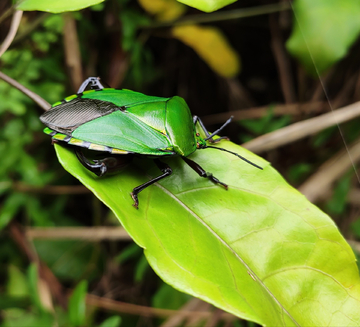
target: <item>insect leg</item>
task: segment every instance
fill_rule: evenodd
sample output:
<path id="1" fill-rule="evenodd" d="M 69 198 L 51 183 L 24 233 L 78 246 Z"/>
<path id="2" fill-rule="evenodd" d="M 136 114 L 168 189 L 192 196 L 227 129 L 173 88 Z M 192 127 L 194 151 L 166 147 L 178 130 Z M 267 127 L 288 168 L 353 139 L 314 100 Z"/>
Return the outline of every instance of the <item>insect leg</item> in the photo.
<path id="1" fill-rule="evenodd" d="M 210 133 L 206 128 L 201 119 L 197 116 L 193 116 L 193 119 L 194 125 L 198 122 L 200 126 L 204 132 L 206 136 L 205 140 L 207 140 L 211 143 L 218 143 L 220 140 L 225 139 L 229 140 L 230 139 L 226 136 L 223 136 L 215 140 L 211 137 L 215 135 L 216 135 L 227 125 L 231 122 L 232 118 L 232 117 L 227 121 L 217 130 L 211 134 Z"/>
<path id="2" fill-rule="evenodd" d="M 210 135 L 209 131 L 206 128 L 202 121 L 198 116 L 194 115 L 193 117 L 193 121 L 194 125 L 196 125 L 197 121 L 204 132 L 206 136 L 207 137 L 211 136 Z"/>
<path id="3" fill-rule="evenodd" d="M 104 87 L 101 83 L 99 78 L 97 77 L 89 77 L 83 82 L 77 92 L 77 93 L 81 93 L 84 92 L 89 85 L 92 90 L 96 90 L 103 89 Z"/>
<path id="4" fill-rule="evenodd" d="M 205 171 L 200 165 L 193 161 L 187 158 L 182 156 L 181 158 L 196 172 L 198 173 L 200 177 L 208 178 L 210 180 L 216 184 L 219 184 L 223 186 L 226 190 L 228 189 L 228 185 L 220 181 L 210 173 Z"/>
<path id="5" fill-rule="evenodd" d="M 123 168 L 128 165 L 132 158 L 131 156 L 127 155 L 117 157 L 113 157 L 109 156 L 102 159 L 92 159 L 91 161 L 87 158 L 85 156 L 80 149 L 75 149 L 76 156 L 83 166 L 98 176 L 102 176 L 106 173 L 118 171 L 119 169 Z"/>
<path id="6" fill-rule="evenodd" d="M 137 210 L 139 204 L 138 197 L 138 193 L 145 189 L 145 188 L 162 179 L 172 174 L 172 170 L 171 167 L 157 159 L 155 159 L 154 162 L 163 173 L 162 175 L 158 176 L 147 182 L 134 188 L 132 192 L 131 191 L 131 196 L 134 201 L 133 207 L 134 206 Z"/>
<path id="7" fill-rule="evenodd" d="M 95 162 L 93 163 L 88 159 L 85 157 L 81 150 L 75 149 L 76 156 L 83 166 L 89 170 L 94 173 L 98 176 L 103 176 L 107 171 L 107 167 L 105 162 L 103 161 L 105 160 L 92 160 Z"/>

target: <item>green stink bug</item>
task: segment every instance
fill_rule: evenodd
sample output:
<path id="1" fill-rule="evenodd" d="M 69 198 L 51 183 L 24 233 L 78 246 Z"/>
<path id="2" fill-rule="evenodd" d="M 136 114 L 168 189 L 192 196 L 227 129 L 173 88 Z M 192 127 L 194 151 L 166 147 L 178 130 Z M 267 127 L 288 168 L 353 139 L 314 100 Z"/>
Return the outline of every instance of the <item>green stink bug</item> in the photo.
<path id="1" fill-rule="evenodd" d="M 123 156 L 144 155 L 153 158 L 155 163 L 163 174 L 134 188 L 131 193 L 136 208 L 138 208 L 138 193 L 152 184 L 170 175 L 173 171 L 168 165 L 158 159 L 162 157 L 179 155 L 199 176 L 207 178 L 213 182 L 222 185 L 226 190 L 228 186 L 206 171 L 196 163 L 187 157 L 198 149 L 212 148 L 228 152 L 258 168 L 263 169 L 236 153 L 221 148 L 209 146 L 206 142 L 215 143 L 227 137 L 214 138 L 231 120 L 231 118 L 217 130 L 210 134 L 198 116 L 192 117 L 189 109 L 183 98 L 176 96 L 168 98 L 149 96 L 129 90 L 119 90 L 103 87 L 98 78 L 90 77 L 84 81 L 76 94 L 54 104 L 51 109 L 43 114 L 39 119 L 47 126 L 43 131 L 51 136 L 54 142 L 64 142 L 75 147 L 76 155 L 83 166 L 97 175 L 102 176 L 108 172 L 120 168 L 124 163 Z M 80 149 L 85 148 L 111 154 L 102 159 L 88 159 Z M 207 136 L 203 138 L 195 130 L 197 123 Z M 88 86 L 91 90 L 85 91 Z"/>

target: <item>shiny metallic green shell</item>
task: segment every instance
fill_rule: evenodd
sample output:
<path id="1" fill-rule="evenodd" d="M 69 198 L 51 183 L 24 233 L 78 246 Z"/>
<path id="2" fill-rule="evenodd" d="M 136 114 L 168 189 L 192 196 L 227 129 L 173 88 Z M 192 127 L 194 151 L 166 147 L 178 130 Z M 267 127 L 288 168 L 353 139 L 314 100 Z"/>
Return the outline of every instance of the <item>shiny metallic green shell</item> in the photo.
<path id="1" fill-rule="evenodd" d="M 44 132 L 50 135 L 56 140 L 63 141 L 73 145 L 84 147 L 95 150 L 119 154 L 137 153 L 143 155 L 157 156 L 176 155 L 187 156 L 196 150 L 196 140 L 194 123 L 189 109 L 183 98 L 175 96 L 168 98 L 149 96 L 134 91 L 105 88 L 100 90 L 92 90 L 68 97 L 62 101 L 54 104 L 51 109 L 42 115 L 40 119 L 47 127 Z"/>

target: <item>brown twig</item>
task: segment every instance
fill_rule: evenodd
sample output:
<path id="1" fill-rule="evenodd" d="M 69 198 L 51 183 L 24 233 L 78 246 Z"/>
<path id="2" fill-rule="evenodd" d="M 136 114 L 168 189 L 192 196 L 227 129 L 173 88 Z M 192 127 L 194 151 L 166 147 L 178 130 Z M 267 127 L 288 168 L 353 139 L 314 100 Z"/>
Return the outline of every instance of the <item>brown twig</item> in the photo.
<path id="1" fill-rule="evenodd" d="M 9 84 L 16 88 L 22 92 L 30 98 L 42 108 L 45 110 L 50 110 L 51 106 L 48 102 L 35 93 L 31 91 L 16 81 L 5 74 L 1 72 L 0 73 L 0 78 L 7 82 Z"/>
<path id="2" fill-rule="evenodd" d="M 232 104 L 231 108 L 232 107 L 237 108 L 243 108 L 250 107 L 254 106 L 254 102 L 249 94 L 246 90 L 238 80 L 228 78 L 224 80 L 227 84 L 229 92 L 229 98 Z"/>
<path id="3" fill-rule="evenodd" d="M 331 67 L 327 72 L 322 75 L 321 79 L 318 79 L 318 82 L 312 95 L 310 101 L 321 101 L 324 97 L 326 90 L 326 85 L 333 75 L 334 71 L 333 67 L 332 69 Z"/>
<path id="4" fill-rule="evenodd" d="M 352 188 L 348 194 L 348 199 L 347 199 L 349 203 L 354 204 L 352 205 L 360 206 L 360 189 L 357 189 L 353 188 L 353 190 Z"/>
<path id="5" fill-rule="evenodd" d="M 70 75 L 73 88 L 77 90 L 81 84 L 83 80 L 82 66 L 81 61 L 81 57 L 75 19 L 71 13 L 63 13 L 64 25 L 64 31 L 63 35 L 66 65 L 67 65 Z"/>
<path id="6" fill-rule="evenodd" d="M 51 15 L 51 14 L 47 12 L 43 12 L 35 19 L 28 24 L 25 29 L 17 35 L 14 39 L 12 45 L 16 44 L 21 41 L 34 31 L 45 19 Z"/>
<path id="7" fill-rule="evenodd" d="M 8 34 L 4 40 L 0 47 L 0 58 L 4 52 L 8 49 L 16 35 L 23 13 L 24 12 L 20 10 L 16 10 L 14 14 L 12 19 L 10 28 Z"/>
<path id="8" fill-rule="evenodd" d="M 216 308 L 211 317 L 207 319 L 206 326 L 209 327 L 214 327 L 218 326 L 219 322 L 221 321 L 221 317 L 223 312 L 221 309 Z"/>
<path id="9" fill-rule="evenodd" d="M 104 240 L 113 241 L 131 241 L 132 239 L 123 227 L 58 227 L 52 228 L 28 227 L 25 233 L 26 237 L 30 240 L 37 239 L 74 239 L 85 240 L 91 242 L 96 242 Z"/>
<path id="10" fill-rule="evenodd" d="M 280 104 L 271 106 L 271 105 L 246 109 L 224 112 L 226 113 L 221 113 L 209 115 L 202 117 L 202 121 L 206 124 L 211 124 L 222 123 L 227 120 L 229 116 L 233 116 L 235 121 L 238 121 L 244 119 L 251 119 L 260 118 L 268 114 L 269 110 L 272 110 L 273 115 L 277 116 L 288 115 L 292 115 L 294 116 L 306 114 L 311 114 L 323 112 L 326 104 L 325 102 L 314 102 L 312 103 L 306 103 L 302 104 L 298 103 L 290 104 Z"/>
<path id="11" fill-rule="evenodd" d="M 17 183 L 13 183 L 13 189 L 19 192 L 29 193 L 48 194 L 54 194 L 58 195 L 67 194 L 87 194 L 92 192 L 89 189 L 82 185 L 66 186 L 55 186 L 49 185 L 42 187 L 36 187 L 22 183 L 23 182 L 15 182 Z"/>
<path id="12" fill-rule="evenodd" d="M 42 292 L 44 293 L 42 299 L 47 302 L 42 303 L 45 307 L 49 307 L 48 298 L 46 293 L 49 289 L 54 298 L 56 298 L 58 303 L 64 307 L 66 306 L 66 299 L 63 290 L 62 286 L 57 279 L 50 269 L 44 263 L 40 261 L 37 254 L 32 245 L 25 236 L 23 231 L 20 225 L 12 221 L 9 226 L 9 230 L 12 237 L 14 241 L 20 249 L 27 257 L 30 262 L 35 262 L 38 268 L 39 278 L 40 279 L 47 284 L 42 283 Z M 44 290 L 45 287 L 48 290 Z"/>
<path id="13" fill-rule="evenodd" d="M 281 32 L 275 15 L 270 15 L 270 23 L 271 41 L 271 45 L 272 49 L 277 66 L 282 91 L 286 104 L 293 103 L 295 102 L 295 94 L 293 84 L 293 79 L 291 75 L 291 71 L 290 64 L 288 57 L 286 54 L 281 36 Z"/>
<path id="14" fill-rule="evenodd" d="M 1 23 L 7 18 L 15 11 L 15 7 L 13 6 L 12 6 L 6 10 L 0 17 L 0 23 Z"/>
<path id="15" fill-rule="evenodd" d="M 360 242 L 355 241 L 351 240 L 347 240 L 347 241 L 354 251 L 355 251 L 360 254 Z"/>
<path id="16" fill-rule="evenodd" d="M 298 188 L 299 191 L 306 196 L 309 201 L 315 202 L 321 199 L 326 194 L 327 190 L 331 189 L 331 185 L 336 181 L 354 165 L 355 163 L 360 161 L 360 140 L 358 140 L 346 149 L 341 151 L 334 156 L 323 164 L 313 175 Z"/>
<path id="17" fill-rule="evenodd" d="M 299 122 L 267 134 L 263 135 L 243 144 L 242 146 L 256 153 L 258 153 L 276 148 L 293 142 L 303 138 L 317 133 L 327 128 L 350 120 L 360 116 L 360 102 L 355 103 L 325 114 Z"/>
<path id="18" fill-rule="evenodd" d="M 332 102 L 332 106 L 335 110 L 336 109 L 345 104 L 350 95 L 354 89 L 354 86 L 356 82 L 357 77 L 356 73 L 350 77 L 346 79 L 346 81 L 340 91 Z"/>
<path id="19" fill-rule="evenodd" d="M 12 221 L 9 225 L 9 230 L 11 235 L 13 239 L 20 249 L 26 256 L 30 262 L 34 262 L 39 263 L 39 259 L 37 255 L 32 246 L 24 236 L 24 233 L 21 228 L 20 225 Z"/>
<path id="20" fill-rule="evenodd" d="M 186 312 L 190 312 L 199 310 L 198 309 L 199 303 L 202 302 L 201 300 L 196 298 L 192 298 L 179 309 L 177 313 L 170 317 L 162 323 L 160 327 L 176 327 L 182 325 L 183 322 L 186 318 Z"/>
<path id="21" fill-rule="evenodd" d="M 88 294 L 86 298 L 86 302 L 88 305 L 97 307 L 106 310 L 118 312 L 128 314 L 137 315 L 145 317 L 161 317 L 166 318 L 178 314 L 177 310 L 162 309 L 143 306 L 127 303 L 121 302 L 106 298 L 97 296 L 92 294 Z M 208 318 L 213 313 L 206 311 L 201 312 L 187 311 L 188 312 L 183 312 L 186 317 L 199 317 Z M 222 315 L 222 320 L 229 321 L 234 319 L 233 315 L 224 312 Z"/>
<path id="22" fill-rule="evenodd" d="M 360 72 L 358 72 L 358 75 L 357 80 L 355 86 L 354 97 L 356 100 L 360 100 Z"/>
<path id="23" fill-rule="evenodd" d="M 212 310 L 210 310 L 214 308 L 208 303 L 203 301 L 199 301 L 201 302 L 198 302 L 197 311 L 200 312 L 208 312 L 210 313 L 208 317 L 204 317 L 201 315 L 196 315 L 188 317 L 184 327 L 189 327 L 201 325 L 202 322 L 212 318 L 213 314 Z M 206 323 L 206 321 L 204 325 L 208 325 Z"/>

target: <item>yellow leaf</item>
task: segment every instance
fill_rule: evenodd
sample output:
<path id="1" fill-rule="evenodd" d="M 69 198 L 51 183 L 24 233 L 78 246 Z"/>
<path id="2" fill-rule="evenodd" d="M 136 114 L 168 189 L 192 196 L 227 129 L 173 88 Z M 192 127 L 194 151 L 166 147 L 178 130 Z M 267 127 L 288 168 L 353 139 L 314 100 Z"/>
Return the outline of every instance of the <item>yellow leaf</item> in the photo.
<path id="1" fill-rule="evenodd" d="M 138 0 L 139 4 L 151 15 L 155 15 L 157 20 L 162 21 L 169 21 L 174 20 L 178 18 L 183 15 L 187 8 L 186 6 L 180 3 L 175 0 Z"/>
<path id="2" fill-rule="evenodd" d="M 216 73 L 224 77 L 230 78 L 236 76 L 240 70 L 240 59 L 238 54 L 231 46 L 222 32 L 216 28 L 212 27 L 207 27 L 195 25 L 187 25 L 185 26 L 177 26 L 173 27 L 172 32 L 173 36 L 192 48 Z"/>

